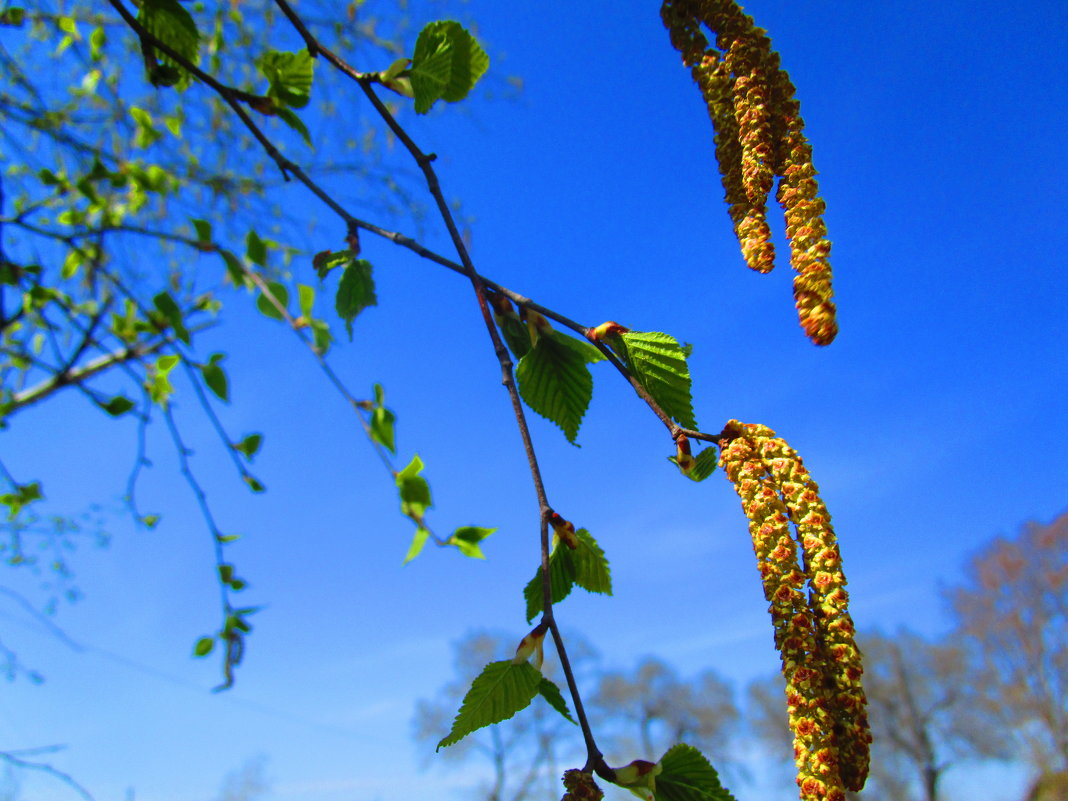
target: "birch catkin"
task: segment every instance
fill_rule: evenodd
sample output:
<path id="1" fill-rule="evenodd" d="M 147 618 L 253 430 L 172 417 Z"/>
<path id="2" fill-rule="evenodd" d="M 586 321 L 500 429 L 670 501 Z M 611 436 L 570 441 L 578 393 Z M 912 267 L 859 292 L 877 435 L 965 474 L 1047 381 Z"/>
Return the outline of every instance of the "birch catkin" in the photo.
<path id="1" fill-rule="evenodd" d="M 767 427 L 730 421 L 720 439 L 720 463 L 742 500 L 775 630 L 775 642 L 781 656 L 800 792 L 803 801 L 842 801 L 846 789 L 859 790 L 866 778 L 870 737 L 860 681 L 862 670 L 848 611 L 839 551 L 830 521 L 815 484 L 795 452 Z M 809 598 L 803 594 L 807 583 Z"/>
<path id="2" fill-rule="evenodd" d="M 660 11 L 672 41 L 702 92 L 715 133 L 716 154 L 729 213 L 747 266 L 762 273 L 773 269 L 775 257 L 765 210 L 775 179 L 779 179 L 778 199 L 783 209 L 791 252 L 791 265 L 798 274 L 794 282 L 794 293 L 800 324 L 815 344 L 828 345 L 837 335 L 836 311 L 831 288 L 830 247 L 822 217 L 825 204 L 817 196 L 816 174 L 792 84 L 766 34 L 733 0 L 665 0 Z M 703 24 L 715 34 L 715 45 L 710 45 L 700 28 Z"/>

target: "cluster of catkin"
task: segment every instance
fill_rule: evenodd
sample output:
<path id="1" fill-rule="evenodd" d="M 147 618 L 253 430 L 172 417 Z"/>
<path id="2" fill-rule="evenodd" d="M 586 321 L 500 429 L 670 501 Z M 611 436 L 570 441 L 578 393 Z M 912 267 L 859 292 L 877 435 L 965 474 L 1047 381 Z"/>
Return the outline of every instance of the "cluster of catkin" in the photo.
<path id="1" fill-rule="evenodd" d="M 794 281 L 794 294 L 800 322 L 810 340 L 819 345 L 829 344 L 838 333 L 831 286 L 830 245 L 822 215 L 826 205 L 818 195 L 811 148 L 805 136 L 795 89 L 764 31 L 732 0 L 664 0 L 661 14 L 672 41 L 702 92 L 715 130 L 715 150 L 731 218 L 748 267 L 764 273 L 774 268 L 775 254 L 767 219 L 767 200 L 776 179 L 780 179 L 776 196 L 784 211 L 792 267 L 798 274 Z M 702 24 L 715 35 L 711 46 L 701 28 Z"/>
<path id="2" fill-rule="evenodd" d="M 867 777 L 871 739 L 861 678 L 863 671 L 855 641 L 837 540 L 819 490 L 796 452 L 767 427 L 731 420 L 724 429 L 720 440 L 720 464 L 742 500 L 773 622 L 776 646 L 781 656 L 800 792 L 802 801 L 843 801 L 846 790 L 860 791 Z"/>

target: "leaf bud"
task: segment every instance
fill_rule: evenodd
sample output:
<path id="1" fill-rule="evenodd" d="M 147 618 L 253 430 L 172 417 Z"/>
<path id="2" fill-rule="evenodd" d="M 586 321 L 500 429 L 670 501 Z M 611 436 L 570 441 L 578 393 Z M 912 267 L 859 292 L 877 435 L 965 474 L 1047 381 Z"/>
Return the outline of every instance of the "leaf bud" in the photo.
<path id="1" fill-rule="evenodd" d="M 676 441 L 676 462 L 681 472 L 685 475 L 689 475 L 695 465 L 696 461 L 692 454 L 690 444 L 688 438 L 684 435 L 680 435 Z"/>
<path id="2" fill-rule="evenodd" d="M 607 336 L 618 336 L 631 330 L 620 324 L 613 321 L 606 321 L 600 325 L 586 331 L 586 337 L 593 342 L 599 342 L 604 341 Z"/>
<path id="3" fill-rule="evenodd" d="M 541 623 L 522 639 L 511 662 L 518 665 L 534 656 L 533 664 L 536 669 L 541 670 L 544 657 L 544 640 L 547 627 L 546 623 Z"/>
<path id="4" fill-rule="evenodd" d="M 574 524 L 564 519 L 555 512 L 552 512 L 549 521 L 553 528 L 554 532 L 565 545 L 572 550 L 577 549 L 579 544 L 575 531 Z"/>
<path id="5" fill-rule="evenodd" d="M 646 801 L 653 801 L 655 794 L 655 777 L 661 773 L 663 767 L 658 763 L 653 763 L 646 760 L 635 760 L 625 766 L 613 769 L 615 774 L 615 783 L 628 789 L 633 793 Z"/>

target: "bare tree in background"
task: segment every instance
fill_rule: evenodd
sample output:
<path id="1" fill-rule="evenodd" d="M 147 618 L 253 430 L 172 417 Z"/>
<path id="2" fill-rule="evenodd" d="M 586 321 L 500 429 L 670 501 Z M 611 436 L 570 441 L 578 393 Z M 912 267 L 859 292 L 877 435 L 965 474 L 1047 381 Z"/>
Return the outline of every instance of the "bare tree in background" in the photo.
<path id="1" fill-rule="evenodd" d="M 1014 746 L 1017 756 L 1031 765 L 1038 775 L 1035 792 L 1053 776 L 1068 774 L 1068 553 L 1068 512 L 1046 525 L 1027 523 L 1014 539 L 999 538 L 976 554 L 969 564 L 964 585 L 952 589 L 949 594 L 959 625 L 975 663 L 976 678 L 968 684 L 970 700 Z"/>
<path id="2" fill-rule="evenodd" d="M 940 782 L 951 767 L 968 758 L 1003 758 L 1008 756 L 1003 735 L 971 701 L 969 687 L 976 679 L 970 672 L 964 649 L 955 643 L 933 643 L 911 632 L 902 631 L 893 636 L 873 633 L 861 638 L 868 666 L 865 676 L 875 747 L 871 781 L 863 796 L 891 801 L 944 801 Z"/>
<path id="3" fill-rule="evenodd" d="M 684 742 L 703 750 L 716 765 L 726 765 L 731 761 L 729 743 L 740 715 L 730 687 L 712 671 L 707 671 L 688 681 L 680 679 L 672 667 L 657 659 L 647 657 L 631 675 L 613 671 L 602 676 L 591 702 L 591 712 L 611 736 L 605 739 L 609 749 L 619 759 L 625 761 L 635 757 L 656 760 L 673 745 Z"/>

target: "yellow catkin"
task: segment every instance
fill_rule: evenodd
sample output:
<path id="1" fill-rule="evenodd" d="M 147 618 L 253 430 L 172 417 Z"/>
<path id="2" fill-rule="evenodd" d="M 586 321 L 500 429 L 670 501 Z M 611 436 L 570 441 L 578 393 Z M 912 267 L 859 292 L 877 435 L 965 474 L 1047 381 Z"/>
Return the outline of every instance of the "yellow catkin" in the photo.
<path id="1" fill-rule="evenodd" d="M 721 441 L 720 464 L 739 495 L 746 515 L 775 632 L 775 642 L 781 656 L 790 726 L 794 737 L 794 750 L 801 801 L 842 801 L 845 795 L 838 769 L 838 757 L 834 740 L 834 722 L 828 711 L 828 676 L 824 673 L 825 661 L 819 658 L 816 628 L 813 613 L 803 594 L 805 578 L 799 564 L 797 546 L 790 527 L 790 514 L 774 477 L 762 459 L 759 440 L 753 435 L 761 432 L 762 428 L 729 421 Z"/>
<path id="2" fill-rule="evenodd" d="M 794 86 L 785 72 L 777 70 L 773 79 L 772 94 L 779 118 L 776 125 L 781 131 L 778 156 L 780 180 L 776 196 L 784 212 L 787 234 L 791 250 L 791 264 L 797 275 L 794 281 L 794 295 L 800 323 L 812 341 L 820 345 L 830 344 L 837 334 L 836 310 L 831 283 L 832 275 L 829 259 L 831 247 L 822 215 L 827 204 L 819 197 L 811 147 L 803 133 L 804 124 L 800 114 L 800 106 L 794 97 Z"/>
<path id="3" fill-rule="evenodd" d="M 863 670 L 860 653 L 854 638 L 855 629 L 848 608 L 848 597 L 840 552 L 829 514 L 819 493 L 819 489 L 797 453 L 771 430 L 761 426 L 751 430 L 764 467 L 777 485 L 796 527 L 803 554 L 803 563 L 809 584 L 810 606 L 816 630 L 816 656 L 824 663 L 841 777 L 847 789 L 858 791 L 863 787 L 868 772 L 871 737 L 866 710 L 866 700 L 861 681 Z"/>
<path id="4" fill-rule="evenodd" d="M 733 0 L 665 0 L 660 11 L 673 43 L 701 89 L 715 130 L 716 154 L 729 211 L 747 266 L 764 273 L 774 267 L 774 250 L 766 217 L 766 205 L 776 178 L 780 179 L 777 196 L 784 212 L 792 266 L 795 271 L 794 294 L 800 324 L 812 341 L 819 345 L 829 344 L 837 334 L 836 310 L 831 289 L 830 246 L 822 216 L 826 204 L 819 198 L 811 155 L 793 86 L 766 34 Z M 715 45 L 710 47 L 699 26 L 703 25 L 715 33 Z"/>

